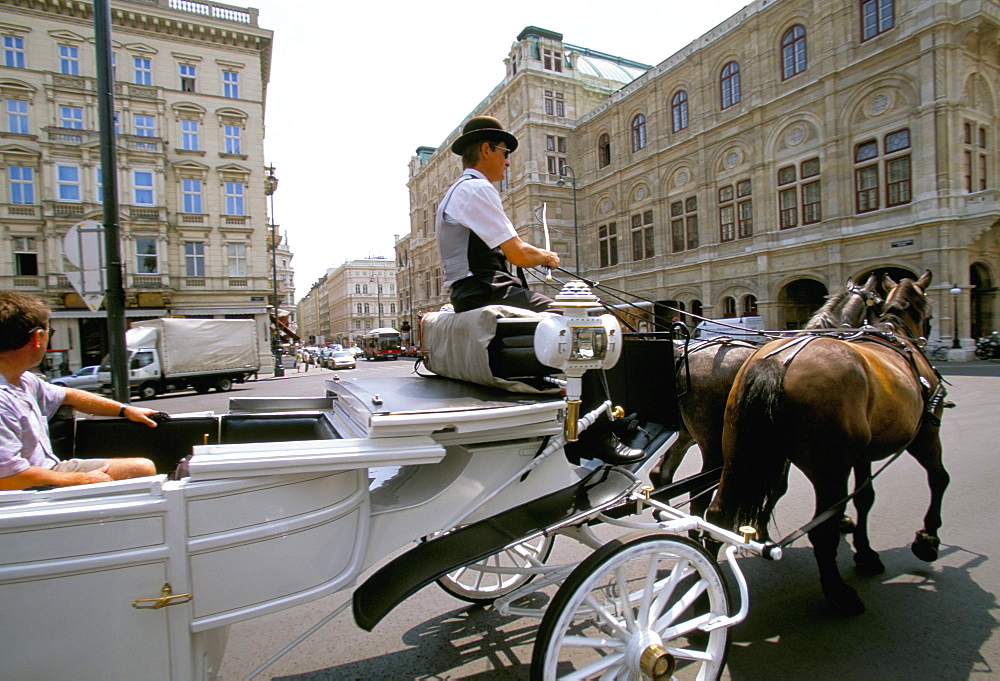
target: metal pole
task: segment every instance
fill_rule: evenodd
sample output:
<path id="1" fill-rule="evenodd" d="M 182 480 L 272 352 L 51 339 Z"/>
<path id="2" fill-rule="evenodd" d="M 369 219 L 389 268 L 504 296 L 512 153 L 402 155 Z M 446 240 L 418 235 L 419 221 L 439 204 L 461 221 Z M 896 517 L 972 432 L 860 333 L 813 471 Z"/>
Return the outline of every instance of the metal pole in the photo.
<path id="1" fill-rule="evenodd" d="M 955 286 L 950 289 L 953 299 L 953 307 L 954 327 L 952 349 L 961 349 L 961 345 L 959 339 L 958 305 L 958 296 L 961 292 L 961 289 L 957 286 Z"/>
<path id="2" fill-rule="evenodd" d="M 107 315 L 112 397 L 118 401 L 126 404 L 131 398 L 125 338 L 125 302 L 119 234 L 119 214 L 114 113 L 114 93 L 111 60 L 111 17 L 109 0 L 95 0 L 93 6 L 94 15 L 100 150 L 103 196 L 104 241 L 107 272 L 105 299 Z"/>
<path id="3" fill-rule="evenodd" d="M 274 174 L 274 168 L 272 164 L 265 169 L 268 173 L 265 179 L 265 194 L 270 196 L 271 209 L 270 214 L 272 269 L 272 297 L 274 318 L 271 342 L 274 361 L 273 373 L 274 377 L 284 377 L 284 369 L 281 359 L 280 339 L 278 331 L 279 315 L 278 280 L 276 262 L 276 251 L 278 243 L 277 225 L 275 224 L 274 205 L 274 193 L 277 187 L 278 181 Z"/>
<path id="4" fill-rule="evenodd" d="M 580 256 L 579 233 L 577 206 L 577 180 L 574 169 L 567 164 L 563 166 L 570 174 L 572 179 L 573 199 L 574 231 L 575 253 L 575 273 L 578 278 L 580 275 Z M 557 184 L 564 187 L 564 180 L 560 177 Z"/>

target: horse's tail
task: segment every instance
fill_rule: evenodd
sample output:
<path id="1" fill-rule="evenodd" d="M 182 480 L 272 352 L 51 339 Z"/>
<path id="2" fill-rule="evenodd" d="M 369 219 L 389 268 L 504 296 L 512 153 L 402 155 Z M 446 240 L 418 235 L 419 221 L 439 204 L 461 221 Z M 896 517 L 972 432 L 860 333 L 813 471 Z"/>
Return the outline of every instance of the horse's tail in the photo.
<path id="1" fill-rule="evenodd" d="M 780 435 L 780 423 L 784 398 L 783 382 L 786 371 L 785 365 L 773 359 L 765 358 L 754 362 L 747 367 L 737 388 L 735 413 L 733 423 L 733 449 L 727 463 L 726 517 L 734 518 L 737 524 L 766 525 L 770 517 L 763 517 L 766 508 L 769 516 L 777 483 L 783 470 L 786 454 Z"/>

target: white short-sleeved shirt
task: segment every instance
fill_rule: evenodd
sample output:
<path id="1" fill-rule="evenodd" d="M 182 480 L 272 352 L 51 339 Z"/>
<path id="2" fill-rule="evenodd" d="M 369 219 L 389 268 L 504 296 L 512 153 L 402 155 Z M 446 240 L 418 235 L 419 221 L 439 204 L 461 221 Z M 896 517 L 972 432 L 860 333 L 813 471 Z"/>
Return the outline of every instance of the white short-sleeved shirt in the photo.
<path id="1" fill-rule="evenodd" d="M 444 270 L 443 276 L 446 287 L 461 279 L 473 275 L 468 261 L 468 252 L 470 231 L 474 233 L 491 249 L 518 235 L 510 220 L 505 215 L 499 193 L 494 185 L 478 170 L 467 168 L 445 196 L 436 216 L 436 226 L 438 246 Z"/>
<path id="2" fill-rule="evenodd" d="M 6 477 L 22 472 L 32 466 L 50 469 L 60 461 L 53 453 L 48 431 L 48 419 L 52 417 L 62 404 L 66 395 L 65 388 L 47 383 L 28 371 L 20 376 L 20 387 L 11 384 L 0 374 L 0 477 Z"/>

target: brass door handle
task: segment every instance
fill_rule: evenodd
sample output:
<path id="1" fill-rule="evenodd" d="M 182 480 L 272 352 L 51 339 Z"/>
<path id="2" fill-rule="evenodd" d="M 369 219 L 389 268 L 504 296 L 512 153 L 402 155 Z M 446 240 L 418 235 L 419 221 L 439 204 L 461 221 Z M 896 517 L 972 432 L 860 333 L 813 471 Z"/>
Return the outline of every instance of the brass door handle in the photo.
<path id="1" fill-rule="evenodd" d="M 139 609 L 157 609 L 189 602 L 193 599 L 193 595 L 189 593 L 185 594 L 173 594 L 172 589 L 169 583 L 165 583 L 162 587 L 160 597 L 147 599 L 138 599 L 132 602 L 132 607 Z"/>

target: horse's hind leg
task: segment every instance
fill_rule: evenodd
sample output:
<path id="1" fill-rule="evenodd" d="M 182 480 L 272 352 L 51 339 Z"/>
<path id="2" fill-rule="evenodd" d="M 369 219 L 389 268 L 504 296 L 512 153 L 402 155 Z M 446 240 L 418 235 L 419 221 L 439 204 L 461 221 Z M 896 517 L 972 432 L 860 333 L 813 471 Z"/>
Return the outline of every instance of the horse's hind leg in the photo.
<path id="1" fill-rule="evenodd" d="M 868 517 L 875 500 L 874 487 L 870 484 L 871 470 L 871 464 L 867 462 L 854 467 L 855 487 L 854 505 L 858 515 L 853 534 L 855 553 L 854 558 L 857 571 L 864 575 L 874 575 L 883 573 L 885 568 L 877 553 L 871 547 L 868 532 Z"/>
<path id="2" fill-rule="evenodd" d="M 923 561 L 930 562 L 937 559 L 940 540 L 937 534 L 942 524 L 941 511 L 943 496 L 950 481 L 950 477 L 943 465 L 941 445 L 938 425 L 924 424 L 920 433 L 909 446 L 908 450 L 926 471 L 931 494 L 930 504 L 924 518 L 924 528 L 916 533 L 915 541 L 911 546 L 912 552 Z"/>

